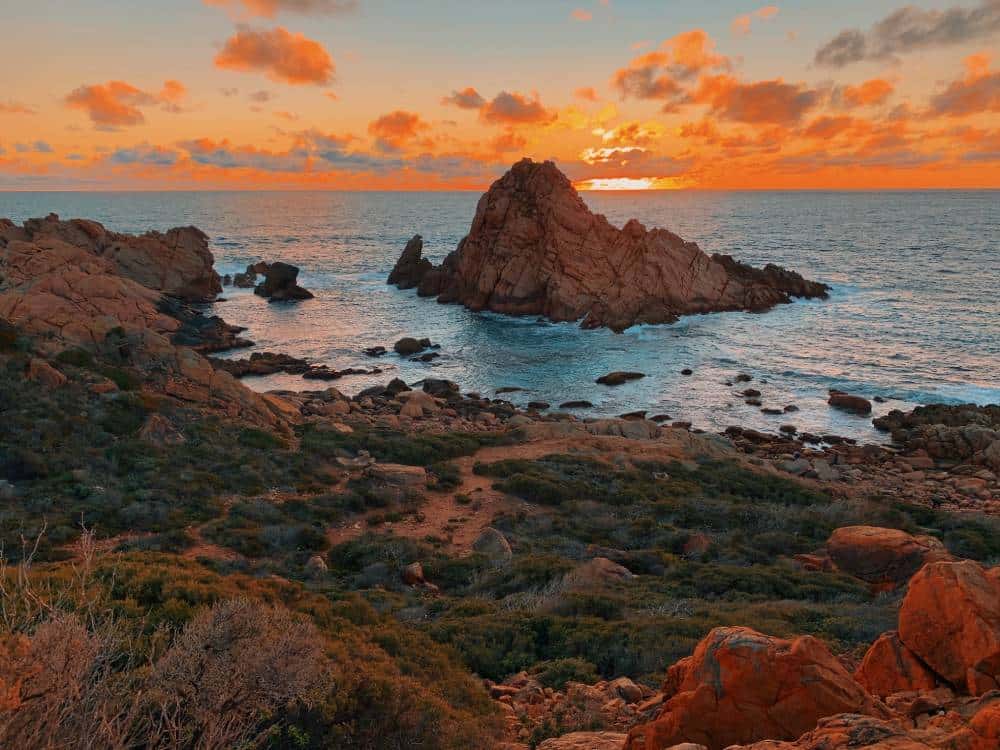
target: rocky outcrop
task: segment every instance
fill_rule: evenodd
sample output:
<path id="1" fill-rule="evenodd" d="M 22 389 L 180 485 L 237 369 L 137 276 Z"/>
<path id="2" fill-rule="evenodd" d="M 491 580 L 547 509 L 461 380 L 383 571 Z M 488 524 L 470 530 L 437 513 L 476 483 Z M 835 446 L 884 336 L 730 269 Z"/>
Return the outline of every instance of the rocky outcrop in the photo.
<path id="1" fill-rule="evenodd" d="M 888 632 L 879 637 L 867 652 L 854 677 L 870 693 L 882 698 L 897 693 L 913 691 L 932 690 L 937 686 L 938 680 L 932 671 L 911 651 L 902 643 L 897 632 Z"/>
<path id="2" fill-rule="evenodd" d="M 310 292 L 296 283 L 300 269 L 293 265 L 278 261 L 266 264 L 263 271 L 265 280 L 254 288 L 254 293 L 259 296 L 267 298 L 269 302 L 294 301 L 311 299 L 315 296 Z"/>
<path id="3" fill-rule="evenodd" d="M 438 268 L 422 259 L 420 237 L 412 239 L 390 276 L 390 282 L 409 288 L 416 286 L 419 295 L 437 297 L 440 302 L 460 303 L 473 310 L 487 310 L 516 315 L 542 315 L 554 321 L 580 321 L 584 327 L 608 327 L 618 331 L 638 323 L 669 323 L 681 315 L 732 310 L 762 311 L 797 297 L 825 297 L 828 287 L 772 265 L 758 270 L 721 255 L 708 256 L 695 245 L 664 229 L 648 230 L 634 219 L 618 230 L 604 216 L 591 213 L 566 177 L 550 162 L 536 163 L 526 159 L 518 163 L 481 198 L 469 233 Z"/>
<path id="4" fill-rule="evenodd" d="M 883 589 L 894 589 L 904 584 L 926 563 L 952 559 L 950 554 L 940 541 L 933 537 L 922 535 L 914 536 L 900 530 L 867 526 L 853 526 L 836 529 L 826 544 L 827 554 L 840 570 Z"/>
<path id="5" fill-rule="evenodd" d="M 423 241 L 421 235 L 416 235 L 407 242 L 404 250 L 388 278 L 388 284 L 396 286 L 401 289 L 409 289 L 418 287 L 421 281 L 433 268 L 431 261 L 422 257 Z"/>
<path id="6" fill-rule="evenodd" d="M 815 727 L 819 719 L 839 713 L 855 713 L 883 717 L 889 714 L 855 680 L 820 641 L 807 635 L 791 641 L 770 637 L 747 628 L 717 628 L 698 644 L 693 655 L 671 668 L 663 690 L 668 699 L 656 721 L 632 729 L 625 750 L 662 750 L 683 742 L 703 743 L 710 750 L 722 750 L 730 745 L 764 740 L 793 740 Z"/>
<path id="7" fill-rule="evenodd" d="M 911 581 L 899 615 L 899 634 L 904 644 L 936 673 L 957 689 L 976 695 L 1000 688 L 1000 580 L 974 561 L 932 563 L 924 567 Z"/>
<path id="8" fill-rule="evenodd" d="M 213 269 L 213 257 L 208 247 L 208 236 L 195 227 L 182 227 L 171 229 L 165 233 L 151 232 L 139 236 L 111 232 L 98 222 L 81 219 L 61 221 L 57 215 L 51 214 L 43 219 L 28 219 L 20 229 L 9 222 L 0 227 L 0 234 L 10 240 L 18 240 L 44 246 L 56 241 L 76 247 L 107 261 L 115 274 L 136 282 L 145 287 L 191 302 L 210 302 L 222 289 L 219 276 Z"/>
<path id="9" fill-rule="evenodd" d="M 288 422 L 271 408 L 261 396 L 244 387 L 229 374 L 215 370 L 206 358 L 188 346 L 178 346 L 174 336 L 202 325 L 190 323 L 199 313 L 166 292 L 184 293 L 180 277 L 169 271 L 156 275 L 155 281 L 166 289 L 153 289 L 128 276 L 135 271 L 124 260 L 127 248 L 140 248 L 154 255 L 157 247 L 183 264 L 194 267 L 187 253 L 160 247 L 166 235 L 145 234 L 134 244 L 125 235 L 107 234 L 99 224 L 78 220 L 63 223 L 51 216 L 44 220 L 30 220 L 22 229 L 7 221 L 0 221 L 0 317 L 31 338 L 38 350 L 48 356 L 70 348 L 82 348 L 121 367 L 131 368 L 140 378 L 144 387 L 193 407 L 268 428 L 285 429 Z M 195 278 L 217 278 L 202 272 L 189 278 L 188 290 L 196 288 Z M 207 319 L 209 328 L 216 326 L 212 319 Z M 177 239 L 175 249 L 185 245 Z"/>
<path id="10" fill-rule="evenodd" d="M 872 421 L 877 429 L 891 433 L 894 441 L 909 451 L 923 451 L 934 460 L 945 462 L 966 462 L 987 467 L 993 471 L 1000 473 L 1000 405 L 977 406 L 972 404 L 958 405 L 933 404 L 917 407 L 909 413 L 894 410 L 883 416 Z"/>
<path id="11" fill-rule="evenodd" d="M 735 746 L 727 750 L 996 750 L 1000 737 L 996 726 L 992 725 L 1000 707 L 999 703 L 981 710 L 974 716 L 966 727 L 955 713 L 938 717 L 937 721 L 921 728 L 915 728 L 899 721 L 892 721 L 854 714 L 842 714 L 822 719 L 816 727 L 793 742 L 762 741 L 751 745 Z"/>

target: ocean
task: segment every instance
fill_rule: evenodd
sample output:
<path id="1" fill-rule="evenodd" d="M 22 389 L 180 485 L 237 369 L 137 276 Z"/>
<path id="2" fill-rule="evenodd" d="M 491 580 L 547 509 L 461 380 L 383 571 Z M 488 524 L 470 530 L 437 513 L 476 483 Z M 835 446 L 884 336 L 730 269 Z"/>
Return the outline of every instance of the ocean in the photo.
<path id="1" fill-rule="evenodd" d="M 246 290 L 226 289 L 225 299 L 210 308 L 229 322 L 246 326 L 258 350 L 280 351 L 339 368 L 379 365 L 381 376 L 349 376 L 332 384 L 349 395 L 397 376 L 411 383 L 426 377 L 454 379 L 465 390 L 490 395 L 503 386 L 525 389 L 504 397 L 514 402 L 588 400 L 596 405 L 582 415 L 613 415 L 643 409 L 717 432 L 732 424 L 772 431 L 788 422 L 810 432 L 878 440 L 869 419 L 841 413 L 826 406 L 828 388 L 888 399 L 875 405 L 875 414 L 923 403 L 1000 403 L 1000 191 L 824 192 L 678 192 L 584 193 L 586 204 L 619 226 L 634 216 L 648 227 L 663 226 L 713 252 L 725 253 L 756 265 L 774 262 L 831 285 L 831 299 L 788 304 L 763 314 L 726 313 L 686 317 L 672 325 L 635 327 L 620 334 L 537 320 L 473 312 L 388 287 L 384 281 L 407 240 L 417 232 L 425 238 L 425 254 L 438 263 L 468 231 L 479 195 L 465 192 L 280 192 L 0 193 L 0 216 L 20 220 L 49 213 L 95 219 L 117 231 L 138 232 L 193 223 L 209 234 L 219 273 L 235 273 L 256 260 L 283 260 L 301 267 L 300 282 L 317 297 L 295 305 L 270 304 Z M 432 363 L 415 363 L 394 354 L 375 360 L 361 354 L 365 347 L 391 344 L 404 335 L 428 337 L 441 346 L 441 357 Z M 768 417 L 725 384 L 741 371 L 752 375 L 766 407 L 799 406 L 795 413 Z M 254 389 L 316 389 L 324 384 L 282 375 L 245 380 Z M 614 370 L 641 371 L 648 377 L 615 389 L 594 384 L 596 377 Z"/>

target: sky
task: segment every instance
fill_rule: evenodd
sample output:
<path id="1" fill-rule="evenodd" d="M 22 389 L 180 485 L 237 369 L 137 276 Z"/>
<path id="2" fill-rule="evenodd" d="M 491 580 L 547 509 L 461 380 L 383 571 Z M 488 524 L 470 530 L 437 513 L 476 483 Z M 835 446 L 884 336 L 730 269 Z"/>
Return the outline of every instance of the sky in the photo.
<path id="1" fill-rule="evenodd" d="M 521 157 L 554 160 L 581 189 L 853 189 L 1000 188 L 1000 0 L 901 3 L 894 0 L 804 0 L 771 4 L 729 0 L 145 0 L 3 0 L 5 48 L 0 74 L 0 190 L 338 189 L 343 190 L 483 189 Z"/>

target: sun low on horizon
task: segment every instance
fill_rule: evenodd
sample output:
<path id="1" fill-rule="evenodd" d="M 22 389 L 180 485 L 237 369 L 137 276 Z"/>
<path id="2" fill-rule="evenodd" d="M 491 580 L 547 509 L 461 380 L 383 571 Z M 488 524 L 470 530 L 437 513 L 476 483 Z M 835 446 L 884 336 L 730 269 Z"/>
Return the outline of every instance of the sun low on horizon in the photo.
<path id="1" fill-rule="evenodd" d="M 725 0 L 711 4 L 654 0 L 578 0 L 540 4 L 518 0 L 464 3 L 351 0 L 184 0 L 138 9 L 120 0 L 83 0 L 68 7 L 53 0 L 13 1 L 5 10 L 8 60 L 26 61 L 0 72 L 0 190 L 189 190 L 193 189 L 482 190 L 521 157 L 554 161 L 580 190 L 1000 188 L 1000 0 L 903 3 L 896 0 L 759 4 Z"/>

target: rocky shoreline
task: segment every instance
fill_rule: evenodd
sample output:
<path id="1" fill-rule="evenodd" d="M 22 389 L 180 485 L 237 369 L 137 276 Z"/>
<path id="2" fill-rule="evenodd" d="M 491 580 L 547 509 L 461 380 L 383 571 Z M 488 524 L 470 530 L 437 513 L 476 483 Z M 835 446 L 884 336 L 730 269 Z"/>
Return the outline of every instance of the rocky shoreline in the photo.
<path id="1" fill-rule="evenodd" d="M 894 439 L 890 446 L 862 445 L 835 436 L 802 434 L 789 423 L 772 435 L 736 426 L 713 436 L 665 415 L 588 419 L 538 403 L 523 408 L 502 397 L 463 392 L 458 383 L 430 377 L 409 384 L 397 378 L 349 397 L 337 389 L 255 392 L 239 381 L 240 376 L 284 372 L 325 380 L 350 374 L 276 352 L 235 360 L 204 356 L 246 346 L 241 329 L 197 310 L 222 291 L 205 235 L 192 227 L 136 237 L 106 232 L 98 223 L 50 217 L 17 225 L 0 219 L 0 372 L 19 395 L 3 406 L 13 431 L 3 443 L 1 496 L 7 512 L 38 523 L 34 508 L 71 511 L 109 523 L 129 565 L 169 571 L 140 595 L 152 599 L 181 564 L 236 591 L 262 585 L 284 586 L 279 600 L 330 627 L 332 645 L 347 631 L 353 644 L 337 657 L 391 665 L 393 680 L 426 702 L 421 715 L 439 731 L 455 731 L 460 715 L 484 747 L 639 750 L 848 750 L 994 750 L 1000 741 L 1000 582 L 989 521 L 1000 516 L 1000 414 L 995 406 L 928 406 L 875 419 Z M 0 643 L 0 724 L 31 710 L 30 694 L 47 674 L 38 633 L 30 629 Z M 80 531 L 64 525 L 46 553 L 54 571 L 72 557 Z M 428 637 L 417 655 L 398 656 L 421 626 L 462 655 L 462 666 Z M 833 622 L 845 600 L 879 616 L 874 624 Z M 437 353 L 432 342 L 413 337 L 392 347 L 400 358 Z M 734 373 L 729 386 L 747 401 L 763 399 L 750 373 Z M 157 605 L 181 620 L 195 596 L 184 591 Z M 829 407 L 869 412 L 858 397 L 832 391 Z M 612 372 L 601 378 L 609 389 L 640 377 L 642 373 Z M 407 713 L 388 700 L 377 705 L 390 726 Z M 279 270 L 290 299 L 298 297 L 296 275 Z M 537 638 L 540 658 L 529 657 L 529 638 Z M 650 630 L 628 630 L 630 617 Z"/>

